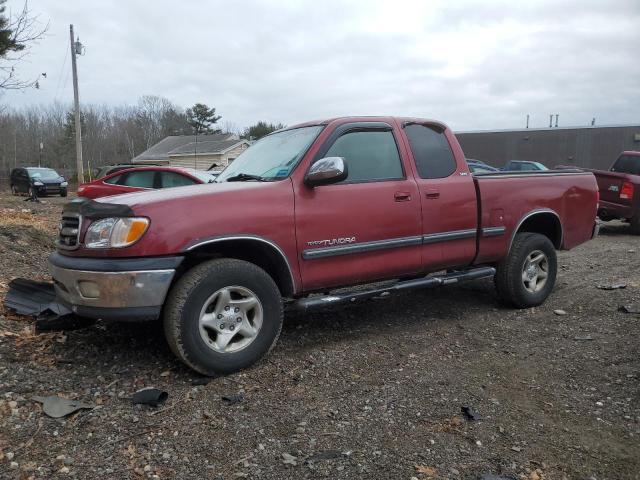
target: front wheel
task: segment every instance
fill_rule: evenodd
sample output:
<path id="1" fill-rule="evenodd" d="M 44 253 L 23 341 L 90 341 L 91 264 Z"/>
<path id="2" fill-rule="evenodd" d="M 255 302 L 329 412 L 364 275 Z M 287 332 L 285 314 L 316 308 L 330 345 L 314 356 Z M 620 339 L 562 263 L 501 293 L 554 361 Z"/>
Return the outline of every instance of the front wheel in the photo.
<path id="1" fill-rule="evenodd" d="M 501 300 L 510 305 L 519 308 L 527 308 L 540 305 L 547 299 L 554 287 L 557 273 L 557 258 L 555 248 L 550 239 L 541 234 L 524 232 L 516 235 L 507 257 L 498 265 L 495 280 L 496 289 Z"/>
<path id="2" fill-rule="evenodd" d="M 188 366 L 204 375 L 228 374 L 249 366 L 268 353 L 275 344 L 282 328 L 283 316 L 282 300 L 278 288 L 273 280 L 265 271 L 253 264 L 236 259 L 218 259 L 205 262 L 188 271 L 174 286 L 169 294 L 163 318 L 165 335 L 172 352 Z"/>
<path id="3" fill-rule="evenodd" d="M 61 190 L 60 195 L 62 197 L 67 197 L 68 194 L 67 190 Z"/>
<path id="4" fill-rule="evenodd" d="M 12 195 L 16 196 L 18 195 L 18 191 L 15 185 L 11 185 L 11 191 Z"/>

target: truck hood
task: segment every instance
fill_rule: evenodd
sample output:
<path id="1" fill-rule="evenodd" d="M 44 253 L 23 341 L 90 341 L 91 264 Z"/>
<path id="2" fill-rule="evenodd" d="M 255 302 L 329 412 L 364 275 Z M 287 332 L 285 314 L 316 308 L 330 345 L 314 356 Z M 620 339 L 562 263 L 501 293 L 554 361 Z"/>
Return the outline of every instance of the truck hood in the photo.
<path id="1" fill-rule="evenodd" d="M 123 205 L 130 207 L 136 213 L 143 213 L 146 206 L 155 206 L 159 204 L 169 203 L 174 204 L 182 202 L 205 201 L 210 197 L 225 195 L 232 197 L 234 202 L 242 201 L 242 193 L 256 189 L 268 189 L 278 182 L 229 182 L 202 184 L 191 186 L 137 192 L 98 198 L 95 202 Z"/>

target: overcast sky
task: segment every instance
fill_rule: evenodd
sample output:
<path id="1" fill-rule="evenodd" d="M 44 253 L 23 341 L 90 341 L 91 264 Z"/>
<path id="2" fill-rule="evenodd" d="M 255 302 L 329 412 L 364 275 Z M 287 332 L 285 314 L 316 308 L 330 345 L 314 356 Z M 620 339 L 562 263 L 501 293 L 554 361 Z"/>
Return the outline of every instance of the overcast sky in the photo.
<path id="1" fill-rule="evenodd" d="M 200 1 L 130 0 L 126 1 L 30 0 L 31 11 L 50 23 L 48 33 L 19 68 L 23 78 L 47 72 L 39 90 L 3 93 L 0 102 L 17 107 L 57 101 L 72 102 L 69 48 L 69 23 L 73 23 L 87 54 L 78 60 L 81 102 L 116 104 L 135 103 L 142 94 L 162 95 L 183 108 L 199 101 L 215 107 L 224 120 L 243 127 L 261 119 L 288 124 L 324 117 L 361 114 L 413 115 L 443 120 L 456 130 L 507 128 L 523 128 L 527 112 L 531 115 L 530 126 L 548 126 L 550 112 L 560 114 L 560 126 L 589 124 L 594 116 L 598 125 L 640 122 L 640 0 L 524 1 L 391 1 Z M 8 8 L 19 9 L 24 0 L 8 0 Z"/>

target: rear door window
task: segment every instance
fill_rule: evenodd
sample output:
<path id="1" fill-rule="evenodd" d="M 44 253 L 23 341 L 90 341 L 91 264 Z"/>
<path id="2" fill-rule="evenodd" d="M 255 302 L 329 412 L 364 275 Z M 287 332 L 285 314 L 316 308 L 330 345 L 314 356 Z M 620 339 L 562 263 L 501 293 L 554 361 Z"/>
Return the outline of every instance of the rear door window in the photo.
<path id="1" fill-rule="evenodd" d="M 157 172 L 149 170 L 140 171 L 130 172 L 123 174 L 117 184 L 131 187 L 142 188 L 154 188 L 155 174 Z"/>
<path id="2" fill-rule="evenodd" d="M 160 188 L 168 188 L 184 186 L 193 185 L 196 183 L 193 179 L 175 172 L 162 171 L 160 174 Z"/>
<path id="3" fill-rule="evenodd" d="M 431 179 L 444 178 L 449 176 L 455 172 L 457 165 L 452 151 L 442 128 L 434 125 L 410 124 L 404 127 L 405 134 L 407 135 L 416 165 L 419 177 L 425 179 Z"/>
<path id="4" fill-rule="evenodd" d="M 354 183 L 400 179 L 404 178 L 401 162 L 393 134 L 390 130 L 379 131 L 371 130 L 369 131 L 353 131 L 345 133 L 336 140 L 326 153 L 324 157 L 340 157 L 344 158 L 348 171 L 348 178 L 343 182 Z"/>

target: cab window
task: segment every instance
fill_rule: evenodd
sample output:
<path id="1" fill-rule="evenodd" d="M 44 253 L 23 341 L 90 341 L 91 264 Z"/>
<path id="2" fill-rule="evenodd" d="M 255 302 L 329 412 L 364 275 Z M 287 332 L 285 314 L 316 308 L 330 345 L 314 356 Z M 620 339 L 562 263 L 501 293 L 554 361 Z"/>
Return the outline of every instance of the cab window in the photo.
<path id="1" fill-rule="evenodd" d="M 403 127 L 408 138 L 419 176 L 424 179 L 435 179 L 448 177 L 456 171 L 456 162 L 449 144 L 444 133 L 444 129 L 435 125 L 410 124 Z"/>
<path id="2" fill-rule="evenodd" d="M 342 183 L 353 183 L 403 179 L 404 175 L 396 143 L 391 131 L 356 131 L 348 132 L 338 138 L 324 155 L 326 157 L 343 157 L 347 166 L 348 176 Z"/>

